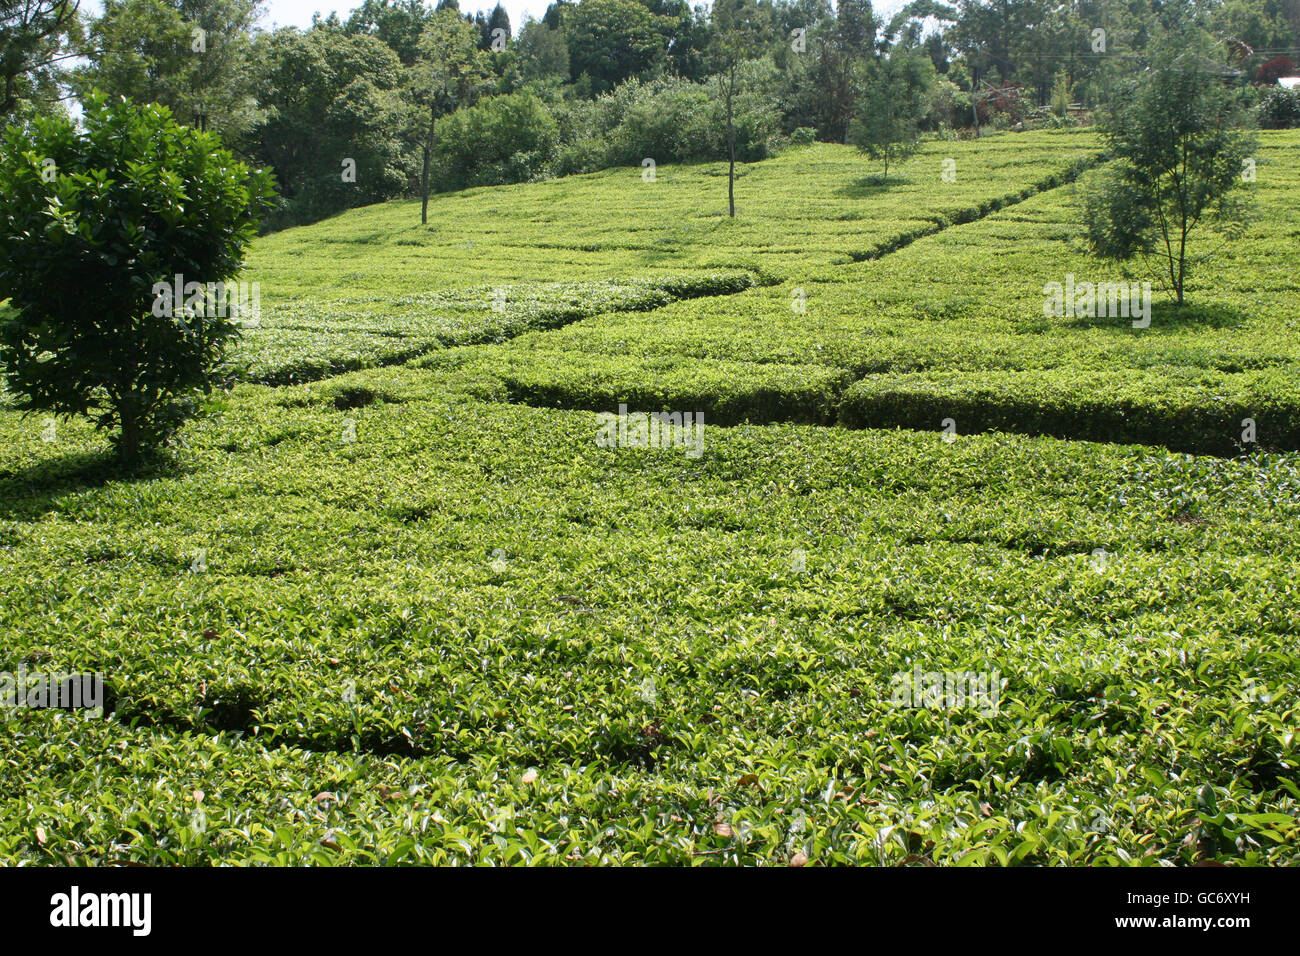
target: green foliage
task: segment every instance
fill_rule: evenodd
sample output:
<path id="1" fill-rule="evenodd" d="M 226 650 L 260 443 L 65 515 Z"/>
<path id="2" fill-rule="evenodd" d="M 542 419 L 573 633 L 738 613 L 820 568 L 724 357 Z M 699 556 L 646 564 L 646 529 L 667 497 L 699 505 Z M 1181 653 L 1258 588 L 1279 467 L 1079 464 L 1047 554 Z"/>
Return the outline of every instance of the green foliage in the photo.
<path id="1" fill-rule="evenodd" d="M 709 54 L 715 65 L 718 88 L 724 107 L 728 164 L 728 205 L 730 218 L 735 216 L 734 184 L 735 180 L 736 142 L 735 106 L 738 94 L 745 88 L 744 77 L 740 69 L 742 63 L 755 58 L 768 21 L 770 10 L 761 7 L 752 0 L 716 0 L 712 11 L 715 31 Z"/>
<path id="2" fill-rule="evenodd" d="M 926 128 L 936 130 L 968 128 L 972 122 L 972 112 L 970 94 L 947 77 L 936 77 L 931 88 L 929 108 L 925 123 Z"/>
<path id="3" fill-rule="evenodd" d="M 195 410 L 195 396 L 210 390 L 226 343 L 238 330 L 230 315 L 201 315 L 157 314 L 154 284 L 182 274 L 185 282 L 225 282 L 240 273 L 244 248 L 255 233 L 258 212 L 272 194 L 269 174 L 250 171 L 219 146 L 214 136 L 179 126 L 166 108 L 89 99 L 82 133 L 68 120 L 42 120 L 6 131 L 0 163 L 0 295 L 9 299 L 13 312 L 0 331 L 9 388 L 35 408 L 67 416 L 88 414 L 99 428 L 119 428 L 114 441 L 128 460 L 160 444 Z"/>
<path id="4" fill-rule="evenodd" d="M 1154 368 L 1068 369 L 987 372 L 977 377 L 959 372 L 943 372 L 871 376 L 855 384 L 843 395 L 840 422 L 849 427 L 899 427 L 929 430 L 948 417 L 970 432 L 1004 431 L 1102 442 L 1156 444 L 1194 454 L 1232 455 L 1242 451 L 1242 423 L 1249 418 L 1274 448 L 1300 449 L 1300 393 L 1287 378 L 1265 370 L 1223 375 L 1199 369 L 1164 366 Z"/>
<path id="5" fill-rule="evenodd" d="M 521 28 L 517 44 L 521 60 L 521 70 L 526 79 L 543 80 L 553 78 L 568 80 L 570 72 L 570 56 L 567 43 L 561 31 L 552 29 L 540 21 L 527 20 Z"/>
<path id="6" fill-rule="evenodd" d="M 550 328 L 605 312 L 656 310 L 678 299 L 731 294 L 754 284 L 744 272 L 612 280 L 506 284 L 400 295 L 372 295 L 341 298 L 305 307 L 289 302 L 266 310 L 258 327 L 245 332 L 229 357 L 232 371 L 242 379 L 276 385 L 308 381 L 356 369 L 400 363 L 432 350 L 455 346 L 502 341 L 528 331 Z"/>
<path id="7" fill-rule="evenodd" d="M 457 189 L 469 186 L 524 182 L 542 175 L 555 155 L 558 144 L 558 127 L 542 101 L 530 92 L 490 98 L 472 107 L 459 110 L 438 120 L 433 132 L 435 181 L 441 189 Z"/>
<path id="8" fill-rule="evenodd" d="M 1214 64 L 1198 46 L 1184 47 L 1184 36 L 1168 39 L 1154 67 L 1140 78 L 1112 115 L 1105 132 L 1115 166 L 1101 175 L 1083 195 L 1089 246 L 1099 256 L 1120 261 L 1141 257 L 1149 263 L 1151 272 L 1182 304 L 1191 258 L 1189 236 L 1206 219 L 1230 230 L 1241 223 L 1242 211 L 1234 199 L 1256 140 L 1241 128 L 1247 120 L 1239 98 L 1222 80 Z"/>
<path id="9" fill-rule="evenodd" d="M 419 0 L 363 0 L 362 4 L 351 12 L 344 27 L 347 34 L 369 34 L 381 40 L 396 53 L 404 66 L 412 66 L 421 56 L 420 42 L 422 34 L 436 12 Z"/>
<path id="10" fill-rule="evenodd" d="M 1293 864 L 1297 863 L 1295 568 L 1300 475 L 1294 455 L 1224 460 L 1003 435 L 958 437 L 785 425 L 709 429 L 698 461 L 678 451 L 598 448 L 596 415 L 475 401 L 457 369 L 377 369 L 303 387 L 237 389 L 223 414 L 188 431 L 196 474 L 162 475 L 147 485 L 81 483 L 13 413 L 0 413 L 0 621 L 4 666 L 103 672 L 112 694 L 105 718 L 27 709 L 0 712 L 0 858 L 19 863 L 454 863 L 783 865 L 801 852 L 813 863 L 1051 865 Z M 891 706 L 890 680 L 919 664 L 924 669 L 1001 673 L 997 714 Z M 70 428 L 60 439 L 65 455 L 94 447 L 91 435 Z M 345 418 L 355 422 L 356 441 L 341 442 Z"/>
<path id="11" fill-rule="evenodd" d="M 919 55 L 896 50 L 888 57 L 869 61 L 863 66 L 862 94 L 858 103 L 857 116 L 849 126 L 848 141 L 857 146 L 870 157 L 884 162 L 884 177 L 887 182 L 890 162 L 900 163 L 914 154 L 919 147 L 920 127 L 929 110 L 930 88 L 934 71 L 928 59 Z"/>
<path id="12" fill-rule="evenodd" d="M 434 183 L 432 170 L 437 120 L 462 107 L 471 107 L 490 85 L 489 57 L 479 46 L 484 34 L 468 18 L 462 19 L 452 10 L 438 10 L 425 26 L 419 40 L 420 61 L 409 69 L 414 101 L 411 105 L 411 128 L 420 141 L 421 167 L 419 189 L 422 201 L 421 222 L 427 222 L 428 199 Z"/>
<path id="13" fill-rule="evenodd" d="M 455 350 L 432 355 L 419 364 L 432 368 L 453 368 L 475 379 L 475 394 L 529 405 L 611 412 L 622 403 L 643 411 L 689 410 L 703 414 L 706 421 L 717 425 L 764 424 L 773 422 L 834 423 L 839 393 L 848 385 L 851 376 L 842 370 L 817 366 L 732 362 L 677 355 L 631 357 L 585 353 L 552 352 L 524 348 L 504 350 Z"/>
<path id="14" fill-rule="evenodd" d="M 594 93 L 606 92 L 627 79 L 644 76 L 663 60 L 667 44 L 658 30 L 657 18 L 638 0 L 582 0 L 577 4 L 565 10 L 563 20 L 564 34 L 568 44 L 571 76 L 575 79 L 587 75 Z"/>
<path id="15" fill-rule="evenodd" d="M 687 162 L 718 159 L 727 155 L 728 146 L 725 102 L 707 85 L 674 78 L 662 78 L 646 83 L 631 82 L 592 104 L 571 109 L 565 119 L 571 131 L 556 172 L 584 172 L 619 165 L 638 165 L 647 156 L 658 163 Z M 737 161 L 751 162 L 767 158 L 778 120 L 765 94 L 769 87 L 768 64 L 756 61 L 738 67 L 740 89 L 733 102 L 733 123 Z"/>
<path id="16" fill-rule="evenodd" d="M 140 103 L 155 103 L 169 107 L 180 123 L 216 133 L 227 147 L 241 146 L 243 137 L 263 115 L 254 95 L 251 30 L 256 16 L 257 0 L 106 0 L 102 14 L 89 24 L 86 63 L 73 72 L 73 87 L 83 100 L 96 88 L 114 97 L 126 97 Z"/>
<path id="17" fill-rule="evenodd" d="M 1300 127 L 1300 89 L 1289 89 L 1279 86 L 1273 86 L 1265 91 L 1258 109 L 1259 125 L 1266 129 L 1283 129 Z"/>
<path id="18" fill-rule="evenodd" d="M 80 41 L 82 32 L 76 0 L 0 0 L 0 122 L 37 115 L 49 115 L 58 110 L 61 94 L 59 84 L 64 78 L 68 46 Z"/>
<path id="19" fill-rule="evenodd" d="M 567 194 L 573 204 L 623 222 L 655 218 L 683 224 L 659 234 L 674 241 L 672 261 L 684 265 L 694 248 L 699 263 L 752 262 L 770 282 L 726 298 L 674 302 L 652 313 L 613 313 L 518 337 L 500 349 L 508 377 L 557 407 L 592 408 L 619 387 L 649 395 L 693 361 L 729 370 L 711 386 L 724 396 L 761 386 L 767 364 L 801 368 L 806 376 L 825 368 L 866 380 L 853 390 L 839 390 L 843 378 L 826 377 L 822 405 L 841 403 L 840 420 L 854 426 L 932 428 L 952 416 L 963 430 L 998 430 L 1102 441 L 1140 441 L 1200 453 L 1231 454 L 1239 447 L 1245 418 L 1256 420 L 1260 443 L 1270 448 L 1300 448 L 1300 395 L 1288 382 L 1300 367 L 1286 303 L 1292 281 L 1288 237 L 1300 224 L 1300 215 L 1286 199 L 1300 180 L 1292 155 L 1295 137 L 1271 134 L 1258 152 L 1260 205 L 1270 212 L 1190 285 L 1199 301 L 1180 310 L 1155 289 L 1149 329 L 1133 328 L 1127 316 L 1044 316 L 1045 285 L 1073 272 L 1080 281 L 1136 281 L 1083 251 L 1084 232 L 1065 184 L 1097 158 L 1091 134 L 1045 132 L 925 145 L 907 184 L 836 191 L 830 182 L 855 175 L 851 150 L 823 145 L 751 167 L 744 182 L 761 199 L 752 206 L 753 223 L 732 234 L 706 230 L 687 210 L 709 199 L 707 180 L 681 182 L 678 169 L 659 170 L 662 184 L 674 183 L 673 204 L 652 205 L 653 189 L 619 191 L 616 178 L 592 177 Z M 558 227 L 575 238 L 557 252 L 594 269 L 634 268 L 639 252 L 621 250 L 616 232 L 594 229 L 594 220 L 577 211 L 529 241 L 551 243 Z M 548 186 L 529 198 L 481 197 L 522 241 L 530 218 L 553 206 Z M 767 383 L 789 393 L 773 403 L 794 401 L 797 377 Z M 957 172 L 954 184 L 940 179 L 948 158 Z M 435 246 L 418 262 L 445 261 Z M 643 231 L 642 246 L 657 236 Z"/>
<path id="20" fill-rule="evenodd" d="M 1069 76 L 1064 70 L 1057 73 L 1053 83 L 1051 98 L 1051 106 L 1053 114 L 1060 119 L 1065 119 L 1068 115 L 1068 108 L 1071 103 L 1072 90 Z"/>
<path id="21" fill-rule="evenodd" d="M 323 30 L 299 31 L 281 28 L 259 40 L 256 84 L 258 101 L 266 107 L 267 116 L 252 132 L 254 156 L 275 170 L 284 201 L 266 221 L 268 226 L 279 227 L 326 216 L 353 205 L 370 203 L 400 195 L 417 177 L 413 159 L 404 149 L 403 136 L 409 118 L 399 96 L 405 76 L 398 56 L 376 37 L 362 34 L 348 36 Z M 346 160 L 355 162 L 355 180 L 345 178 Z"/>
<path id="22" fill-rule="evenodd" d="M 1176 310 L 1161 296 L 1147 330 L 1117 320 L 1045 317 L 1042 285 L 1067 273 L 1102 279 L 1115 267 L 1088 255 L 1066 183 L 1099 158 L 1091 132 L 1045 131 L 923 144 L 902 183 L 865 183 L 856 149 L 821 143 L 742 168 L 746 216 L 729 221 L 718 186 L 725 164 L 661 165 L 652 184 L 635 168 L 433 197 L 425 227 L 408 201 L 378 205 L 255 241 L 248 268 L 267 290 L 265 320 L 236 350 L 252 379 L 219 398 L 221 413 L 186 426 L 186 469 L 118 483 L 94 461 L 102 442 L 86 423 L 69 422 L 51 443 L 15 409 L 0 405 L 0 666 L 104 672 L 111 692 L 105 718 L 30 709 L 0 712 L 0 858 L 21 864 L 627 864 L 1286 865 L 1300 863 L 1296 607 L 1300 464 L 1300 417 L 1293 301 L 1300 132 L 1263 133 L 1258 152 L 1261 219 L 1190 282 L 1197 304 Z M 703 454 L 597 445 L 598 417 L 618 407 L 705 412 Z M 890 682 L 915 669 L 999 673 L 997 713 L 893 706 Z M 1257 419 L 1259 448 L 1236 449 L 1246 414 Z M 300 384 L 349 364 L 392 365 Z M 1131 440 L 1223 454 L 1195 458 Z"/>

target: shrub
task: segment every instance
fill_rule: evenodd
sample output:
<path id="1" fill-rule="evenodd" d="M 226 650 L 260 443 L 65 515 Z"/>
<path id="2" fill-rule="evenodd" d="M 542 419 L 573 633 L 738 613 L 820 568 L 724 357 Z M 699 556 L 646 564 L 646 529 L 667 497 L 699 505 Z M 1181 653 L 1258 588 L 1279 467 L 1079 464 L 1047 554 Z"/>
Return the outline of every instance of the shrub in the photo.
<path id="1" fill-rule="evenodd" d="M 971 125 L 972 113 L 970 94 L 959 87 L 949 79 L 939 76 L 931 87 L 928 113 L 923 124 L 926 129 L 933 130 L 966 128 Z"/>
<path id="2" fill-rule="evenodd" d="M 9 387 L 32 407 L 67 416 L 88 415 L 99 428 L 118 427 L 115 444 L 125 460 L 164 443 L 197 406 L 196 397 L 211 390 L 227 340 L 238 333 L 234 317 L 197 305 L 197 314 L 181 305 L 159 311 L 154 286 L 181 274 L 184 282 L 223 283 L 240 272 L 244 247 L 255 236 L 259 212 L 273 194 L 270 173 L 251 172 L 220 146 L 217 136 L 177 125 L 167 107 L 136 105 L 95 95 L 87 99 L 83 132 L 68 118 L 41 119 L 7 130 L 0 148 L 0 297 L 9 297 L 15 314 L 0 328 L 0 353 L 5 361 Z"/>
<path id="3" fill-rule="evenodd" d="M 1266 84 L 1274 84 L 1279 77 L 1295 75 L 1296 68 L 1293 62 L 1285 55 L 1275 57 L 1261 64 L 1256 76 L 1256 82 Z"/>
<path id="4" fill-rule="evenodd" d="M 1267 129 L 1280 129 L 1300 127 L 1300 89 L 1289 90 L 1281 86 L 1269 87 L 1264 93 L 1259 108 L 1258 116 L 1260 126 Z"/>
<path id="5" fill-rule="evenodd" d="M 1108 143 L 1117 161 L 1082 192 L 1089 250 L 1110 260 L 1125 261 L 1139 257 L 1160 263 L 1154 275 L 1171 289 L 1179 305 L 1183 302 L 1188 269 L 1193 260 L 1188 250 L 1189 235 L 1212 222 L 1229 231 L 1242 223 L 1243 209 L 1233 192 L 1243 185 L 1239 171 L 1256 144 L 1252 135 L 1241 129 L 1245 115 L 1240 98 L 1219 84 L 1208 83 L 1189 66 L 1200 62 L 1195 51 L 1170 43 L 1159 51 L 1156 67 L 1140 76 L 1105 129 Z"/>
<path id="6" fill-rule="evenodd" d="M 719 137 L 711 106 L 712 97 L 704 86 L 695 83 L 670 81 L 644 85 L 637 91 L 639 95 L 630 103 L 619 124 L 610 134 L 610 165 L 632 165 L 647 157 L 652 157 L 661 162 L 708 156 L 718 145 Z"/>
<path id="7" fill-rule="evenodd" d="M 727 157 L 724 105 L 709 86 L 681 78 L 667 77 L 648 82 L 632 80 L 591 102 L 572 102 L 556 106 L 555 115 L 563 144 L 551 171 L 560 176 L 622 165 L 635 165 L 648 156 L 661 163 L 718 160 Z M 769 61 L 751 61 L 738 68 L 744 84 L 733 102 L 737 160 L 751 162 L 768 157 L 778 118 L 765 93 L 772 69 Z"/>
<path id="8" fill-rule="evenodd" d="M 435 129 L 435 174 L 439 189 L 449 189 L 522 182 L 543 175 L 556 154 L 558 143 L 558 125 L 544 103 L 532 93 L 519 93 L 491 98 L 470 108 L 460 110 L 438 120 Z"/>

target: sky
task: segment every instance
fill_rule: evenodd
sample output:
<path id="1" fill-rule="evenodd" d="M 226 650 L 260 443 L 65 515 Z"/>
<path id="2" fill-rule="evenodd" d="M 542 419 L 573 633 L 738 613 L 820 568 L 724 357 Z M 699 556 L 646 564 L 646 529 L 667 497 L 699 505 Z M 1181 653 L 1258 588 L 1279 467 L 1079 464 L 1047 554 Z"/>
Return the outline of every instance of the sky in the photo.
<path id="1" fill-rule="evenodd" d="M 361 5 L 362 0 L 269 0 L 264 5 L 266 10 L 261 21 L 264 27 L 281 26 L 310 27 L 313 13 L 320 12 L 323 17 L 334 11 L 338 12 L 340 19 L 345 19 L 351 10 Z M 501 0 L 510 18 L 512 29 L 516 30 L 528 15 L 540 20 L 551 0 Z M 461 11 L 472 12 L 481 8 L 488 12 L 495 4 L 495 0 L 460 0 Z"/>
<path id="2" fill-rule="evenodd" d="M 360 6 L 361 0 L 269 0 L 264 4 L 266 11 L 261 22 L 264 27 L 281 26 L 309 27 L 314 11 L 326 16 L 332 11 L 337 11 L 341 19 L 346 19 L 347 15 L 353 8 Z M 540 20 L 551 0 L 502 0 L 502 4 L 509 15 L 512 29 L 517 31 L 528 15 Z M 873 4 L 877 16 L 887 17 L 906 4 L 907 0 L 879 0 Z M 467 13 L 482 9 L 488 12 L 496 4 L 494 0 L 460 0 L 460 8 Z M 695 6 L 699 0 L 691 0 L 691 5 Z"/>
<path id="3" fill-rule="evenodd" d="M 310 27 L 313 13 L 320 12 L 323 18 L 331 12 L 338 12 L 340 19 L 346 19 L 351 10 L 361 5 L 362 0 L 265 0 L 263 6 L 264 12 L 258 25 L 265 29 L 282 26 Z M 552 0 L 500 0 L 510 17 L 512 29 L 516 32 L 526 18 L 540 19 Z M 906 4 L 909 0 L 877 0 L 873 4 L 876 15 L 886 20 Z M 458 0 L 463 12 L 490 11 L 495 5 L 495 0 Z M 97 14 L 103 9 L 100 0 L 82 0 L 81 10 Z M 707 7 L 707 0 L 690 0 L 692 8 L 703 2 Z M 437 0 L 426 0 L 431 3 Z"/>

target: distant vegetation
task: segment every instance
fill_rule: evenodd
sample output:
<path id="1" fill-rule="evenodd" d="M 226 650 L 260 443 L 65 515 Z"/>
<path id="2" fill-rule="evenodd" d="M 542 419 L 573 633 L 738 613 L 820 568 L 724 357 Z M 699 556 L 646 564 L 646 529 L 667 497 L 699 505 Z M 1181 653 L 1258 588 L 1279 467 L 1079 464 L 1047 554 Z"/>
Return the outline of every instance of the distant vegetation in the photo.
<path id="1" fill-rule="evenodd" d="M 999 2 L 915 0 L 887 22 L 861 0 L 717 0 L 710 11 L 692 10 L 687 0 L 556 0 L 540 19 L 512 25 L 503 8 L 461 13 L 455 0 L 367 0 L 343 20 L 332 14 L 307 29 L 258 30 L 259 0 L 106 0 L 101 14 L 71 14 L 68 0 L 41 0 L 46 11 L 0 60 L 8 75 L 0 112 L 16 117 L 57 109 L 63 87 L 83 98 L 93 89 L 171 107 L 180 122 L 214 132 L 251 165 L 271 167 L 281 185 L 282 203 L 264 219 L 269 228 L 310 221 L 352 206 L 474 185 L 520 182 L 616 166 L 725 159 L 751 162 L 806 139 L 861 143 L 879 158 L 902 155 L 920 135 L 969 136 L 979 129 L 1086 124 L 1112 103 L 1116 90 L 1151 63 L 1152 43 L 1167 31 L 1200 31 L 1211 54 L 1194 66 L 1201 82 L 1228 82 L 1268 128 L 1287 127 L 1300 120 L 1297 95 L 1274 85 L 1300 58 L 1300 8 L 1280 0 L 1057 6 L 1041 0 L 1018 4 L 1012 17 Z"/>

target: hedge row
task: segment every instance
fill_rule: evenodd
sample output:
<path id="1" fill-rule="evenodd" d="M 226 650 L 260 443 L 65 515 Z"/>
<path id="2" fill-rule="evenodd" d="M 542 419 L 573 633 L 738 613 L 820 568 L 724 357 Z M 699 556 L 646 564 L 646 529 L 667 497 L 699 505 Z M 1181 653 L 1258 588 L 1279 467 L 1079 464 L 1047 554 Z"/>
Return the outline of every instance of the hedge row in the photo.
<path id="1" fill-rule="evenodd" d="M 436 348 L 488 342 L 500 342 L 531 330 L 548 329 L 607 311 L 640 312 L 661 308 L 675 301 L 699 297 L 733 295 L 756 284 L 751 274 L 733 271 L 587 281 L 521 283 L 394 297 L 356 297 L 323 305 L 305 302 L 268 309 L 260 326 L 246 331 L 233 350 L 230 362 L 233 377 L 278 387 L 360 369 L 401 363 Z"/>
<path id="2" fill-rule="evenodd" d="M 433 354 L 420 363 L 429 368 L 457 368 L 481 375 L 480 397 L 544 407 L 616 412 L 622 403 L 631 411 L 703 412 L 707 424 L 793 422 L 830 425 L 834 420 L 836 398 L 852 378 L 843 370 L 826 367 L 703 360 L 682 356 L 643 357 L 508 349 L 467 349 Z"/>
<path id="3" fill-rule="evenodd" d="M 1003 431 L 1100 442 L 1162 445 L 1175 451 L 1230 456 L 1250 446 L 1247 419 L 1254 422 L 1255 443 L 1265 448 L 1300 450 L 1300 390 L 1292 367 L 1225 375 L 1191 369 L 1163 368 L 1070 371 L 1060 369 L 980 373 L 929 373 L 871 376 L 852 385 L 843 395 L 838 422 L 849 428 L 906 428 L 938 431 L 946 418 L 954 420 L 957 433 Z"/>

